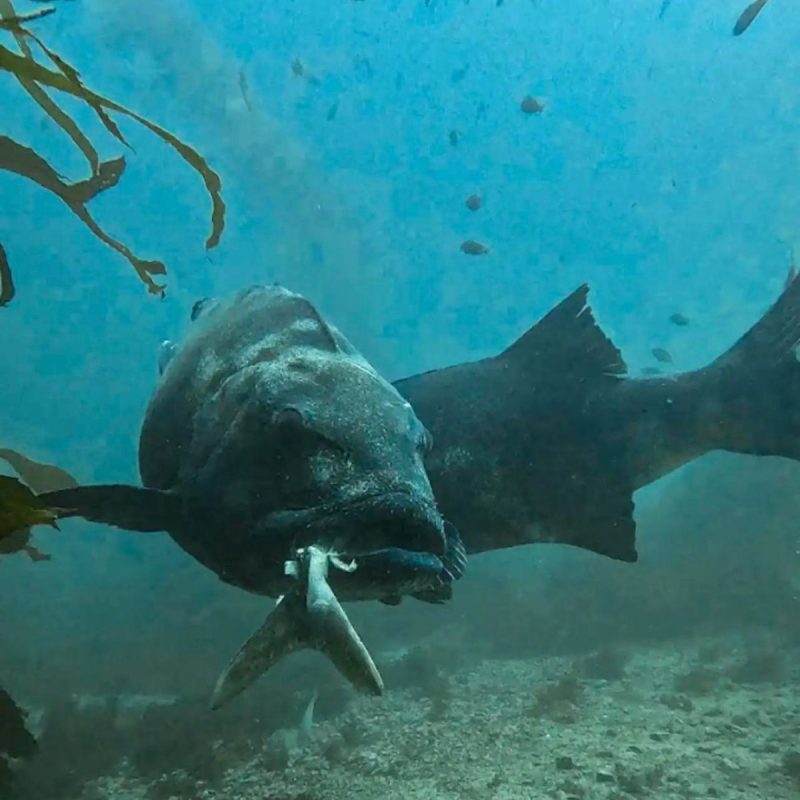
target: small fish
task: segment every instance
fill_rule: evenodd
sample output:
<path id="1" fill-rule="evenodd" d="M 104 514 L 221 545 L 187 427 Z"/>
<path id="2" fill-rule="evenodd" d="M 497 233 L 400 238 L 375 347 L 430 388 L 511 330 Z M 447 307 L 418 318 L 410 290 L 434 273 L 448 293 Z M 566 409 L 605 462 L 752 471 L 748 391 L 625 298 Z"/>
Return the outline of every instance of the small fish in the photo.
<path id="1" fill-rule="evenodd" d="M 316 86 L 320 84 L 320 80 L 315 76 L 307 71 L 304 65 L 299 58 L 295 58 L 292 63 L 291 66 L 292 73 L 297 77 L 304 78 L 311 84 Z"/>
<path id="2" fill-rule="evenodd" d="M 689 318 L 681 313 L 674 313 L 669 317 L 669 321 L 678 326 L 687 326 L 690 322 Z"/>
<path id="3" fill-rule="evenodd" d="M 671 6 L 672 0 L 663 0 L 659 11 L 658 18 L 659 20 L 663 20 L 664 17 L 670 6 Z"/>
<path id="4" fill-rule="evenodd" d="M 451 130 L 449 134 L 449 141 L 450 145 L 454 147 L 458 145 L 459 139 L 459 133 L 455 130 Z"/>
<path id="5" fill-rule="evenodd" d="M 745 32 L 756 18 L 767 2 L 767 0 L 756 0 L 746 7 L 738 19 L 733 29 L 733 35 L 738 36 Z"/>
<path id="6" fill-rule="evenodd" d="M 544 105 L 536 99 L 530 96 L 527 96 L 521 101 L 520 106 L 521 110 L 526 114 L 536 114 L 541 113 L 544 109 Z"/>
<path id="7" fill-rule="evenodd" d="M 462 252 L 469 255 L 484 255 L 489 253 L 489 248 L 477 241 L 473 240 L 467 240 L 462 243 L 461 248 Z"/>
<path id="8" fill-rule="evenodd" d="M 374 70 L 369 60 L 365 57 L 361 56 L 357 56 L 353 63 L 355 71 L 360 74 L 361 78 L 370 79 L 374 76 Z"/>
<path id="9" fill-rule="evenodd" d="M 253 109 L 249 97 L 249 87 L 244 69 L 240 69 L 239 74 L 239 86 L 242 98 L 248 111 L 252 112 Z"/>
<path id="10" fill-rule="evenodd" d="M 465 202 L 467 208 L 472 211 L 476 211 L 480 209 L 482 204 L 482 200 L 480 195 L 474 194 L 469 196 Z"/>
<path id="11" fill-rule="evenodd" d="M 663 374 L 662 370 L 656 367 L 644 367 L 641 371 L 642 375 L 652 376 L 661 375 Z"/>
<path id="12" fill-rule="evenodd" d="M 338 109 L 338 101 L 335 101 L 329 109 L 326 115 L 326 121 L 333 121 L 337 115 Z"/>
<path id="13" fill-rule="evenodd" d="M 451 83 L 456 84 L 462 81 L 466 75 L 471 65 L 467 64 L 459 69 L 454 70 L 451 74 Z"/>
<path id="14" fill-rule="evenodd" d="M 673 363 L 673 359 L 670 353 L 665 349 L 660 347 L 656 347 L 651 350 L 652 355 L 661 363 Z"/>

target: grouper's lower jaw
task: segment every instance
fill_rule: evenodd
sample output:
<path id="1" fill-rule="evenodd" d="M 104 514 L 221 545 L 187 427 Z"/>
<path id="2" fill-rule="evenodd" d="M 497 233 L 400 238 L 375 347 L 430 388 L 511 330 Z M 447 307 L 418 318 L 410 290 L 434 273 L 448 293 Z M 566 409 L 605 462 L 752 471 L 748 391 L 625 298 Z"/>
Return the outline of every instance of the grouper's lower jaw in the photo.
<path id="1" fill-rule="evenodd" d="M 211 701 L 211 707 L 216 710 L 239 694 L 283 657 L 294 651 L 310 648 L 323 652 L 355 688 L 377 696 L 383 693 L 383 682 L 377 667 L 328 584 L 327 576 L 332 557 L 320 548 L 311 547 L 301 553 L 295 563 L 297 584 L 280 599 L 261 627 L 248 639 L 218 680 Z"/>
<path id="2" fill-rule="evenodd" d="M 292 541 L 293 548 L 316 546 L 353 554 L 366 553 L 390 547 L 442 556 L 446 549 L 444 523 L 434 504 L 414 493 L 406 491 L 393 491 L 358 498 L 349 502 L 327 504 L 304 509 L 282 511 L 271 514 L 262 519 L 259 525 L 259 532 L 273 537 L 277 534 Z"/>

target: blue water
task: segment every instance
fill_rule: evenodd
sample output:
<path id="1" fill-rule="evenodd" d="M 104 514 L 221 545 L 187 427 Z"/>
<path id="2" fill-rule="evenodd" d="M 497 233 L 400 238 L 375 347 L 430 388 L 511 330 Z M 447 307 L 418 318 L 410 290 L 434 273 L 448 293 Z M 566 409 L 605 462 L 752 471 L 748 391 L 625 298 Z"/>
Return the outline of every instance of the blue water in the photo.
<path id="1" fill-rule="evenodd" d="M 0 443 L 70 470 L 81 482 L 138 482 L 136 451 L 139 423 L 156 378 L 158 343 L 182 335 L 195 299 L 274 281 L 308 296 L 390 379 L 499 352 L 576 286 L 588 281 L 599 324 L 621 349 L 633 375 L 655 363 L 650 348 L 667 348 L 678 372 L 701 367 L 726 349 L 779 295 L 799 237 L 800 19 L 789 0 L 772 0 L 742 37 L 730 35 L 743 1 L 508 0 L 422 0 L 189 3 L 168 0 L 57 2 L 57 13 L 30 24 L 48 45 L 80 70 L 86 85 L 164 126 L 201 152 L 221 177 L 228 216 L 220 245 L 206 253 L 210 205 L 198 175 L 156 137 L 124 116 L 114 115 L 132 147 L 126 150 L 76 101 L 63 102 L 106 159 L 124 155 L 128 166 L 118 186 L 95 198 L 88 207 L 105 230 L 141 256 L 166 262 L 166 298 L 150 297 L 126 261 L 97 240 L 56 198 L 20 177 L 0 172 L 0 238 L 14 273 L 18 296 L 0 312 Z M 0 670 L 36 704 L 37 687 L 56 674 L 60 693 L 112 690 L 118 679 L 128 691 L 179 690 L 183 656 L 205 644 L 190 668 L 193 686 L 203 687 L 263 615 L 263 602 L 221 585 L 165 538 L 122 534 L 70 521 L 61 533 L 39 530 L 35 540 L 54 560 L 35 564 L 18 555 L 0 562 L 0 602 L 5 611 Z M 797 561 L 792 496 L 800 482 L 796 465 L 717 455 L 639 493 L 639 513 L 655 515 L 640 533 L 640 551 L 662 565 L 685 559 L 711 571 L 726 523 L 715 524 L 731 503 L 709 491 L 728 480 L 748 522 L 730 534 L 743 556 L 766 572 Z M 0 83 L 0 133 L 34 148 L 71 181 L 87 177 L 84 158 L 7 74 Z M 590 554 L 547 551 L 479 559 L 475 569 L 489 587 L 542 574 L 586 574 L 614 585 L 621 567 Z M 396 646 L 434 625 L 429 609 L 404 609 Z M 768 517 L 776 531 L 768 545 L 754 547 L 758 521 Z M 470 257 L 459 249 L 468 238 L 489 246 L 488 256 Z M 542 114 L 522 114 L 519 103 L 529 94 L 545 104 Z M 695 523 L 709 541 L 707 554 L 685 531 Z M 379 609 L 363 623 L 379 633 L 388 610 Z M 473 192 L 482 195 L 482 209 L 471 213 L 463 204 Z M 691 319 L 685 328 L 668 322 L 677 311 Z M 473 604 L 483 591 L 478 582 L 464 600 Z M 11 36 L 0 31 L 0 44 L 14 48 Z"/>

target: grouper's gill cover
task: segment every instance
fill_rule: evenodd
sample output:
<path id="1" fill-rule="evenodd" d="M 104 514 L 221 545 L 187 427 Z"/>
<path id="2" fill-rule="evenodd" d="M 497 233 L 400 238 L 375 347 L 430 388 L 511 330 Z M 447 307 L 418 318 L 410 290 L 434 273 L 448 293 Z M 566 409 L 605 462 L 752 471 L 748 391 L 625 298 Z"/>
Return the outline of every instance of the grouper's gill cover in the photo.
<path id="1" fill-rule="evenodd" d="M 275 513 L 314 508 L 336 508 L 359 498 L 396 492 L 433 505 L 433 498 L 421 460 L 428 435 L 406 400 L 372 368 L 337 330 L 323 321 L 308 301 L 280 287 L 255 288 L 205 309 L 167 367 L 147 411 L 140 440 L 140 469 L 145 486 L 177 490 L 189 505 L 199 505 L 212 496 L 218 513 L 253 531 L 269 523 Z M 314 543 L 358 551 L 388 542 L 318 541 Z M 331 530 L 329 534 L 340 537 L 342 530 Z"/>

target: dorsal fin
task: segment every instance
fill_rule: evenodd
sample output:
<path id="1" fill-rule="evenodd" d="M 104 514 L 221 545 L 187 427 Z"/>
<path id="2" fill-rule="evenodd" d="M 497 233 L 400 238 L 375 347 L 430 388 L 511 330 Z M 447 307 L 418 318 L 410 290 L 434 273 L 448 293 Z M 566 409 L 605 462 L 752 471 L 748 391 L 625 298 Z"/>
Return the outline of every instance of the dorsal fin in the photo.
<path id="1" fill-rule="evenodd" d="M 622 376 L 627 373 L 627 368 L 618 349 L 599 327 L 587 302 L 589 286 L 585 283 L 562 301 L 503 352 L 498 358 L 519 361 L 530 361 L 539 364 L 551 362 L 555 371 L 574 371 L 584 374 Z"/>

